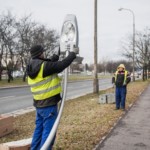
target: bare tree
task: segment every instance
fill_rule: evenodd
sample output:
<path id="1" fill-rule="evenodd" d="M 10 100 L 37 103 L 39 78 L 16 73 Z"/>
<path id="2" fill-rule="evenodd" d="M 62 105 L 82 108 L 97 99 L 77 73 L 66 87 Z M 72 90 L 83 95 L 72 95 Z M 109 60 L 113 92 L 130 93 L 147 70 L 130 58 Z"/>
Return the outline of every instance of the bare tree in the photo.
<path id="1" fill-rule="evenodd" d="M 59 36 L 57 32 L 55 31 L 57 30 L 54 30 L 50 29 L 45 27 L 47 26 L 41 25 L 40 24 L 38 25 L 34 28 L 32 39 L 33 37 L 32 42 L 33 45 L 39 44 L 43 44 L 42 45 L 44 48 L 46 52 L 47 57 L 50 57 L 51 53 L 55 48 L 59 46 Z"/>
<path id="2" fill-rule="evenodd" d="M 148 28 L 144 29 L 144 31 L 138 32 L 136 32 L 135 47 L 135 57 L 136 67 L 140 69 L 143 69 L 143 80 L 147 79 L 147 73 L 148 67 L 150 63 L 150 46 L 149 48 L 150 44 L 150 32 Z M 131 38 L 127 38 L 129 39 L 127 40 L 125 45 L 125 42 L 123 48 L 124 50 L 123 55 L 129 59 L 132 59 L 131 47 L 132 45 L 132 40 Z"/>
<path id="3" fill-rule="evenodd" d="M 30 56 L 29 52 L 29 48 L 32 46 L 33 42 L 33 37 L 34 29 L 36 25 L 36 23 L 31 20 L 31 15 L 27 15 L 29 16 L 25 16 L 16 22 L 15 26 L 17 30 L 17 43 L 16 47 L 18 56 L 19 54 L 18 61 L 19 61 L 21 65 L 21 69 L 23 70 L 24 73 L 23 80 L 24 82 L 26 78 L 26 68 L 28 60 Z"/>
<path id="4" fill-rule="evenodd" d="M 11 75 L 12 75 L 12 72 L 15 68 L 17 71 L 20 67 L 24 72 L 23 82 L 26 78 L 26 68 L 29 58 L 30 60 L 30 55 L 29 50 L 33 45 L 37 45 L 38 44 L 42 45 L 49 55 L 54 48 L 59 46 L 59 37 L 58 33 L 54 30 L 48 28 L 44 25 L 37 23 L 31 19 L 31 15 L 25 16 L 20 19 L 18 19 L 14 16 L 9 11 L 6 13 L 2 13 L 0 16 L 0 81 L 1 79 L 1 73 L 3 69 L 3 62 L 5 66 L 6 66 L 8 75 L 8 81 L 10 82 L 11 79 L 13 79 Z"/>
<path id="5" fill-rule="evenodd" d="M 136 51 L 136 56 L 138 65 L 142 68 L 143 68 L 143 80 L 147 79 L 148 77 L 147 73 L 148 71 L 148 66 L 150 62 L 150 46 L 149 48 L 150 44 L 150 33 L 148 29 L 145 29 L 144 32 L 139 32 L 137 33 L 136 48 L 137 46 Z"/>
<path id="6" fill-rule="evenodd" d="M 9 83 L 11 79 L 13 80 L 12 74 L 14 61 L 14 52 L 15 48 L 14 50 L 15 45 L 16 31 L 14 28 L 15 20 L 15 18 L 8 10 L 7 14 L 4 14 L 0 16 L 0 39 L 1 49 L 3 52 L 3 60 L 5 63 L 7 69 L 8 77 L 8 81 Z M 10 61 L 12 65 L 10 68 L 8 64 L 10 63 Z"/>
<path id="7" fill-rule="evenodd" d="M 3 66 L 2 61 L 4 49 L 4 45 L 0 37 L 0 82 L 2 79 Z"/>
<path id="8" fill-rule="evenodd" d="M 115 73 L 116 70 L 119 65 L 120 64 L 124 64 L 125 65 L 127 70 L 130 71 L 132 70 L 132 65 L 131 61 L 122 60 L 118 60 L 114 61 L 115 60 L 108 60 L 110 59 L 106 60 L 103 59 L 103 61 L 98 63 L 98 71 L 99 73 L 103 73 L 106 74 L 106 72 L 111 73 L 111 74 Z M 92 71 L 93 69 L 93 64 L 90 64 L 89 66 L 89 70 Z"/>

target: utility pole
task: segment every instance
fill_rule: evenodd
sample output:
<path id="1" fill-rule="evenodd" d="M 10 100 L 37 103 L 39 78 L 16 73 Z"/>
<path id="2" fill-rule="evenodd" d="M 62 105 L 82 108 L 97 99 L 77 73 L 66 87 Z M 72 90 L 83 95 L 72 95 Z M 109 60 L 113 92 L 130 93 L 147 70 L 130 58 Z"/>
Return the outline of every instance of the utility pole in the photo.
<path id="1" fill-rule="evenodd" d="M 97 0 L 94 0 L 94 73 L 93 88 L 93 93 L 97 93 L 98 95 L 99 91 L 99 82 L 97 72 L 98 72 L 97 65 L 97 55 L 98 57 L 97 52 Z"/>

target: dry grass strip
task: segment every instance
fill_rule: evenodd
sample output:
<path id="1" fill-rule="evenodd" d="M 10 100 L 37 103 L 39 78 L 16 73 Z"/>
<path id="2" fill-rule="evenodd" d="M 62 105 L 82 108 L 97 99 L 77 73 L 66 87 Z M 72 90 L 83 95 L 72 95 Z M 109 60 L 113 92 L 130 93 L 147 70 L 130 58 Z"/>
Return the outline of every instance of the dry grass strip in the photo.
<path id="1" fill-rule="evenodd" d="M 101 139 L 107 134 L 110 129 L 118 119 L 123 113 L 121 110 L 117 111 L 114 110 L 115 106 L 114 104 L 97 104 L 98 96 L 93 94 L 89 94 L 85 96 L 84 96 L 68 101 L 65 102 L 65 106 L 59 127 L 57 132 L 57 136 L 54 148 L 54 150 L 90 150 L 94 148 L 96 144 L 98 144 Z M 26 138 L 30 138 L 34 129 L 35 112 L 33 112 L 20 116 L 16 117 L 15 120 L 14 126 L 15 128 L 13 133 L 4 137 L 0 139 L 0 143 L 2 143 L 10 141 L 18 140 Z M 129 84 L 128 89 L 126 108 L 137 100 L 138 97 L 147 86 L 149 82 L 145 82 L 137 81 L 139 82 L 131 83 Z M 109 89 L 105 91 L 102 91 L 106 93 L 112 92 L 115 90 L 113 89 Z"/>

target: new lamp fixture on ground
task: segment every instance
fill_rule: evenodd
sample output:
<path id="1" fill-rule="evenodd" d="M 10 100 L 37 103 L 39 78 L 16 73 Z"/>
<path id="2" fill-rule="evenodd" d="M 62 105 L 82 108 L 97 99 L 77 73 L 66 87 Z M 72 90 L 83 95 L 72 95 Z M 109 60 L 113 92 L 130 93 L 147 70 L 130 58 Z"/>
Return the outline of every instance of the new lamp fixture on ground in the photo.
<path id="1" fill-rule="evenodd" d="M 133 70 L 132 68 L 133 76 L 133 81 L 135 81 L 135 17 L 134 13 L 131 9 L 121 8 L 117 10 L 121 11 L 124 10 L 131 12 L 131 13 L 133 17 L 133 57 L 132 55 L 133 59 Z"/>
<path id="2" fill-rule="evenodd" d="M 78 48 L 78 30 L 77 21 L 75 15 L 67 15 L 64 21 L 61 33 L 60 42 L 60 48 L 61 52 L 67 53 L 66 54 L 67 57 L 69 51 L 73 51 L 73 47 Z M 51 143 L 56 133 L 59 123 L 62 113 L 64 105 L 64 102 L 66 98 L 67 90 L 67 82 L 68 72 L 68 68 L 66 68 L 64 72 L 63 82 L 62 87 L 63 85 L 62 99 L 59 111 L 57 118 L 49 135 L 46 141 L 41 149 L 42 150 L 47 150 Z"/>

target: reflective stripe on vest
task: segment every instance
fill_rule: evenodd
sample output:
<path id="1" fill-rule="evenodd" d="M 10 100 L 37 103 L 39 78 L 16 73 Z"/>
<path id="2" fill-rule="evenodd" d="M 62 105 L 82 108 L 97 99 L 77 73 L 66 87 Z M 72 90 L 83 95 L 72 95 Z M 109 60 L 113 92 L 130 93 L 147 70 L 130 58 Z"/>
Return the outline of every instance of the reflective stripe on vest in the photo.
<path id="1" fill-rule="evenodd" d="M 33 94 L 34 100 L 43 100 L 47 98 L 49 98 L 58 94 L 61 92 L 61 85 L 59 77 L 55 74 L 48 76 L 44 78 L 43 79 L 43 74 L 44 62 L 41 66 L 40 70 L 36 78 L 34 79 L 30 79 L 32 78 L 28 77 L 28 84 L 30 85 L 32 94 Z"/>
<path id="2" fill-rule="evenodd" d="M 123 85 L 126 85 L 126 83 L 128 71 L 125 70 L 124 76 L 124 80 Z M 116 71 L 115 76 L 115 83 L 117 79 L 117 75 L 119 71 Z"/>

